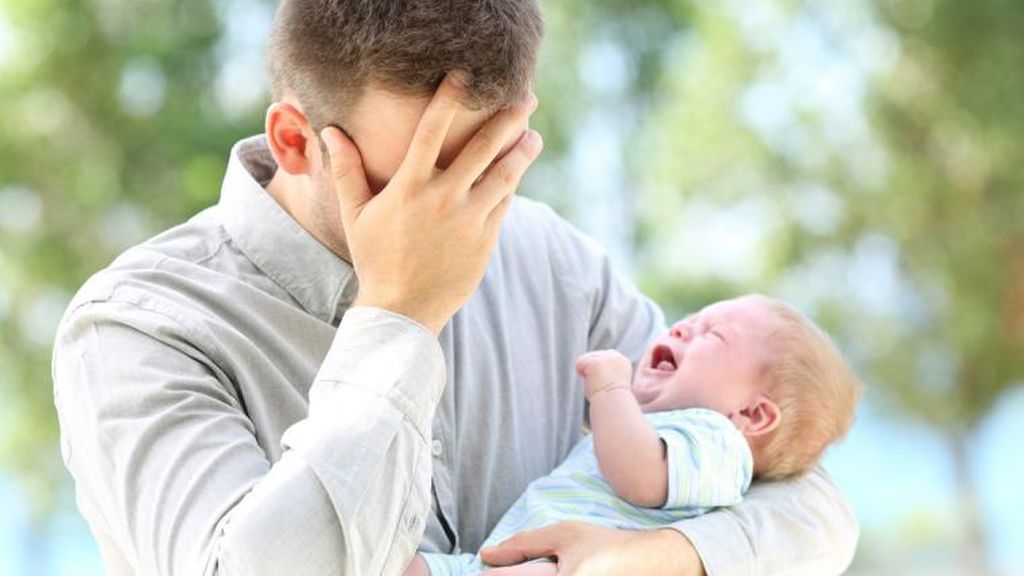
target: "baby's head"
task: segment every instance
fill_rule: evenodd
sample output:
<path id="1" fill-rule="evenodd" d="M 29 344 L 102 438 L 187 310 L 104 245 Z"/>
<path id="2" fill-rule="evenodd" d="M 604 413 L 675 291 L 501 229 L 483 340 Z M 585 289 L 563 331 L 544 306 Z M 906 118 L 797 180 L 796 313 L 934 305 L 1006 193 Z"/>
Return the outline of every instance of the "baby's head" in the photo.
<path id="1" fill-rule="evenodd" d="M 853 421 L 854 408 L 860 395 L 860 384 L 830 337 L 795 309 L 779 301 L 756 294 L 718 302 L 674 324 L 666 335 L 651 344 L 637 368 L 632 389 L 645 412 L 697 407 L 713 409 L 727 416 L 748 440 L 754 455 L 755 475 L 765 479 L 790 477 L 811 468 L 829 444 L 844 436 Z"/>

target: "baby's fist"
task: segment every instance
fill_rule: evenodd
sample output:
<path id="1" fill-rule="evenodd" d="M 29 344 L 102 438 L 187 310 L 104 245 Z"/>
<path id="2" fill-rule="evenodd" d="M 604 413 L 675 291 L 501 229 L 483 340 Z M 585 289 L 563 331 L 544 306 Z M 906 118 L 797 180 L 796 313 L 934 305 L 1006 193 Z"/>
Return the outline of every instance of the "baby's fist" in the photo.
<path id="1" fill-rule="evenodd" d="M 579 375 L 584 378 L 586 397 L 589 399 L 599 392 L 607 389 L 616 388 L 629 389 L 632 375 L 632 365 L 628 358 L 616 350 L 598 350 L 581 355 L 576 361 L 576 370 Z"/>

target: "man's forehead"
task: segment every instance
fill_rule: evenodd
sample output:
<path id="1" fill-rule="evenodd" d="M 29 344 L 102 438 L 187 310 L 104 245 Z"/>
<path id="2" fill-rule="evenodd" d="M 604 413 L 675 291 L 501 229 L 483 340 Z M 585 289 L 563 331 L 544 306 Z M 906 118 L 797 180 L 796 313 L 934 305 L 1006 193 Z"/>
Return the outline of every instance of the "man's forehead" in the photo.
<path id="1" fill-rule="evenodd" d="M 411 94 L 403 93 L 379 84 L 370 84 L 365 87 L 353 106 L 353 113 L 361 115 L 377 115 L 384 111 L 398 114 L 398 119 L 410 122 L 415 125 L 429 104 L 434 95 L 428 94 Z M 496 112 L 472 107 L 467 104 L 463 106 L 456 118 L 457 122 L 460 116 L 482 122 Z"/>
<path id="2" fill-rule="evenodd" d="M 422 116 L 431 100 L 431 96 L 412 96 L 402 94 L 376 86 L 368 86 L 351 111 L 348 120 L 351 132 L 357 135 L 364 135 L 371 131 L 388 134 L 395 142 L 408 142 L 414 134 Z M 464 108 L 456 113 L 446 139 L 443 156 L 450 156 L 460 149 L 465 143 L 493 113 L 483 110 L 475 110 Z"/>

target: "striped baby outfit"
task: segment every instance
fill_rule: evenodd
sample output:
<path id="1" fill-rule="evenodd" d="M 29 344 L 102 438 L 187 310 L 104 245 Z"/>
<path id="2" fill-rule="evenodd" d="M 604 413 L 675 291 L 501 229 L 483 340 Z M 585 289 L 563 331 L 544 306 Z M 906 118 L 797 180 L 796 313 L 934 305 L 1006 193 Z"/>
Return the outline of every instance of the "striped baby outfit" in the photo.
<path id="1" fill-rule="evenodd" d="M 752 481 L 753 459 L 745 438 L 724 415 L 708 409 L 693 408 L 645 414 L 665 444 L 669 471 L 667 501 L 661 508 L 640 508 L 617 496 L 600 472 L 591 435 L 584 437 L 553 472 L 532 482 L 523 494 L 504 515 L 484 543 L 484 547 L 496 545 L 517 533 L 565 521 L 579 521 L 620 529 L 644 529 L 657 528 L 708 512 L 714 508 L 738 504 Z M 478 574 L 488 568 L 473 554 L 451 555 L 423 553 L 433 576 Z"/>

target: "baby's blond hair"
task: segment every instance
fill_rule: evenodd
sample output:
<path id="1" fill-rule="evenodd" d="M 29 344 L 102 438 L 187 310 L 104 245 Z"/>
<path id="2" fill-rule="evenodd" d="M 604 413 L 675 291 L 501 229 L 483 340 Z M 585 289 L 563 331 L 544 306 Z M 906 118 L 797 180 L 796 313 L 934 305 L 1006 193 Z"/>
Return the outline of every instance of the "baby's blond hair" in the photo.
<path id="1" fill-rule="evenodd" d="M 779 407 L 781 414 L 780 424 L 758 446 L 754 456 L 760 460 L 758 477 L 765 479 L 783 479 L 805 472 L 815 464 L 829 445 L 845 436 L 853 422 L 855 407 L 861 395 L 861 385 L 847 362 L 830 337 L 803 314 L 783 302 L 756 294 L 777 314 L 781 326 L 772 334 L 770 346 L 771 360 L 766 368 L 767 394 Z"/>

